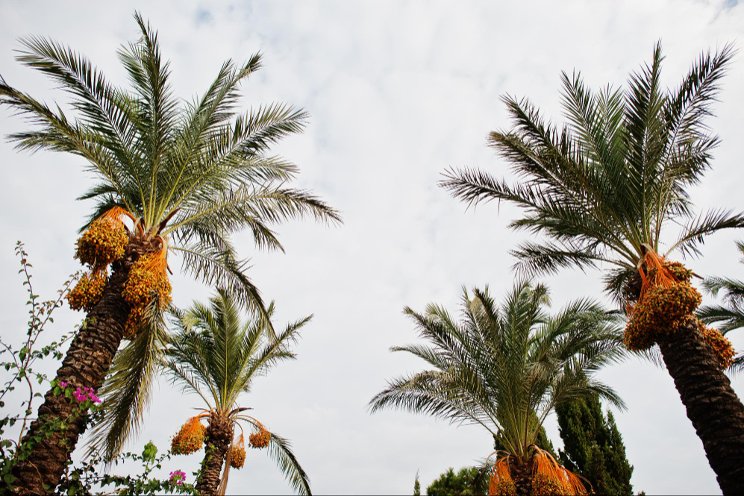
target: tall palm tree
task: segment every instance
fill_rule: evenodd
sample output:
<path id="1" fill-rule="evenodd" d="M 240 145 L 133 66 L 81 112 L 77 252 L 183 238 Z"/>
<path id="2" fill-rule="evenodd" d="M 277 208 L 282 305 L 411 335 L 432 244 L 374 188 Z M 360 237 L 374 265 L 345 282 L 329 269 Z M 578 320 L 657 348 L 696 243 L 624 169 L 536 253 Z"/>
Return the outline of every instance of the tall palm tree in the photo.
<path id="1" fill-rule="evenodd" d="M 310 494 L 308 477 L 297 461 L 287 441 L 282 437 L 267 430 L 261 422 L 245 413 L 250 410 L 242 405 L 242 394 L 250 391 L 255 378 L 263 375 L 279 361 L 296 358 L 287 346 L 296 340 L 298 332 L 312 317 L 307 317 L 287 326 L 284 331 L 274 336 L 266 318 L 258 318 L 241 323 L 238 303 L 225 291 L 220 290 L 208 306 L 197 303 L 186 312 L 180 314 L 176 320 L 177 332 L 167 350 L 166 366 L 174 382 L 182 386 L 185 391 L 198 395 L 204 405 L 203 413 L 187 422 L 173 441 L 173 452 L 186 454 L 199 449 L 201 435 L 205 437 L 204 456 L 196 487 L 200 494 L 225 494 L 230 466 L 241 468 L 245 458 L 243 425 L 251 430 L 250 442 L 253 447 L 267 447 L 269 452 L 294 488 L 302 494 Z M 200 419 L 205 419 L 208 424 L 204 430 Z M 273 303 L 268 310 L 269 318 L 273 312 Z M 238 429 L 242 434 L 236 437 Z"/>
<path id="2" fill-rule="evenodd" d="M 492 199 L 510 201 L 522 208 L 523 214 L 510 225 L 528 231 L 536 237 L 515 250 L 518 269 L 527 274 L 550 273 L 565 267 L 588 268 L 603 265 L 607 290 L 619 301 L 632 304 L 650 284 L 652 271 L 665 275 L 665 284 L 685 285 L 690 274 L 678 266 L 679 281 L 669 275 L 674 267 L 657 255 L 662 248 L 696 256 L 706 236 L 722 229 L 744 227 L 744 215 L 717 209 L 695 217 L 687 188 L 700 181 L 711 160 L 711 152 L 718 142 L 704 122 L 717 95 L 718 85 L 733 52 L 730 45 L 713 54 L 702 54 L 677 89 L 663 90 L 660 85 L 661 49 L 657 43 L 650 63 L 630 76 L 626 91 L 607 87 L 595 93 L 585 87 L 580 74 L 563 74 L 563 105 L 568 124 L 553 126 L 528 99 L 503 98 L 515 125 L 511 130 L 490 133 L 490 143 L 507 161 L 521 180 L 514 185 L 477 170 L 447 171 L 441 184 L 462 200 L 472 204 Z M 688 310 L 684 317 L 671 325 L 651 322 L 656 329 L 661 353 L 723 491 L 728 494 L 744 494 L 744 410 L 712 349 L 705 342 Z M 689 286 L 687 303 L 699 305 L 699 294 Z M 668 230 L 680 227 L 676 237 L 670 239 Z"/>
<path id="3" fill-rule="evenodd" d="M 698 314 L 702 321 L 708 324 L 717 324 L 721 333 L 725 335 L 734 330 L 744 328 L 744 281 L 737 280 L 729 277 L 708 277 L 703 283 L 703 287 L 709 292 L 715 296 L 721 295 L 724 303 L 716 305 L 707 305 L 700 308 Z M 744 353 L 733 359 L 731 369 L 735 371 L 744 371 Z M 737 247 L 741 254 L 744 255 L 744 242 L 737 242 Z"/>
<path id="4" fill-rule="evenodd" d="M 323 220 L 339 220 L 338 214 L 314 195 L 286 186 L 298 171 L 294 165 L 269 153 L 270 146 L 284 136 L 302 131 L 307 113 L 283 104 L 270 104 L 245 113 L 238 107 L 239 84 L 260 67 L 262 58 L 255 54 L 244 65 L 226 61 L 205 94 L 189 103 L 175 98 L 171 89 L 169 64 L 162 60 L 156 33 L 135 13 L 142 38 L 117 52 L 132 85 L 128 88 L 114 87 L 84 56 L 50 40 L 35 37 L 24 40 L 18 61 L 51 77 L 72 98 L 69 111 L 47 105 L 0 79 L 0 103 L 28 119 L 33 128 L 9 135 L 19 149 L 60 151 L 81 157 L 99 182 L 80 197 L 97 201 L 87 230 L 78 243 L 77 257 L 92 268 L 69 303 L 87 310 L 85 325 L 75 337 L 56 378 L 74 386 L 99 388 L 124 337 L 131 340 L 124 352 L 136 357 L 125 371 L 119 370 L 115 382 L 125 388 L 114 397 L 117 411 L 127 413 L 112 424 L 112 432 L 121 433 L 108 447 L 111 454 L 117 451 L 127 433 L 138 426 L 158 351 L 152 347 L 163 342 L 154 331 L 161 319 L 150 318 L 166 307 L 170 299 L 167 255 L 179 257 L 184 271 L 209 284 L 228 288 L 242 303 L 263 308 L 257 290 L 244 273 L 245 266 L 237 257 L 229 236 L 238 230 L 249 228 L 258 247 L 282 249 L 270 224 L 308 214 Z M 85 424 L 82 417 L 71 418 L 74 404 L 50 390 L 25 440 L 24 456 L 16 462 L 14 489 L 20 493 L 43 494 L 53 490 Z M 70 424 L 63 430 L 49 434 L 47 427 L 60 418 Z"/>
<path id="5" fill-rule="evenodd" d="M 430 304 L 423 315 L 407 307 L 404 312 L 413 319 L 420 334 L 431 346 L 415 344 L 391 349 L 410 353 L 424 360 L 434 368 L 390 381 L 387 388 L 371 399 L 372 412 L 387 407 L 395 407 L 459 422 L 479 424 L 493 436 L 495 445 L 500 447 L 491 477 L 490 494 L 541 494 L 538 486 L 547 482 L 544 478 L 546 469 L 552 467 L 553 483 L 561 484 L 561 494 L 585 493 L 585 489 L 574 476 L 563 469 L 536 443 L 546 417 L 560 404 L 595 392 L 615 405 L 622 407 L 622 402 L 613 390 L 594 377 L 594 372 L 624 354 L 617 316 L 606 312 L 596 303 L 586 300 L 572 302 L 552 317 L 547 313 L 548 293 L 546 287 L 522 281 L 517 283 L 500 306 L 496 305 L 487 290 L 474 290 L 472 297 L 465 290 L 462 302 L 462 322 L 456 322 L 444 307 Z"/>

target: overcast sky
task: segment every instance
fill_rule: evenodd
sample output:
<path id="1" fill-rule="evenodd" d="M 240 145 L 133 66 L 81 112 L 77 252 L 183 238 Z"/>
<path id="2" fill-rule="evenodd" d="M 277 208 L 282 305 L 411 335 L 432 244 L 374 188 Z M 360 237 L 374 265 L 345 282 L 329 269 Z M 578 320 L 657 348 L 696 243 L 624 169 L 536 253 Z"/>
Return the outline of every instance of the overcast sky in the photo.
<path id="1" fill-rule="evenodd" d="M 405 304 L 420 310 L 433 301 L 456 311 L 461 288 L 487 285 L 500 300 L 514 281 L 508 250 L 526 235 L 505 228 L 517 214 L 511 206 L 491 204 L 468 210 L 435 184 L 446 167 L 474 166 L 508 177 L 507 165 L 486 146 L 487 132 L 509 126 L 500 95 L 528 96 L 552 117 L 560 118 L 559 72 L 580 69 L 590 86 L 623 85 L 629 72 L 649 60 L 654 42 L 664 43 L 664 82 L 675 86 L 699 52 L 733 42 L 741 50 L 731 65 L 710 123 L 722 139 L 709 174 L 692 195 L 698 207 L 742 208 L 744 112 L 744 8 L 735 1 L 663 1 L 405 2 L 401 1 L 213 2 L 28 2 L 4 0 L 0 17 L 0 72 L 9 83 L 49 102 L 62 98 L 49 81 L 13 60 L 20 36 L 44 35 L 70 45 L 91 58 L 116 84 L 125 82 L 114 51 L 138 35 L 132 13 L 137 9 L 158 29 L 164 56 L 171 61 L 176 94 L 188 99 L 204 91 L 225 59 L 245 60 L 257 50 L 264 54 L 264 68 L 243 86 L 246 106 L 280 100 L 308 110 L 312 117 L 305 133 L 286 140 L 274 150 L 301 166 L 297 185 L 312 190 L 342 212 L 344 225 L 333 227 L 300 220 L 277 227 L 287 253 L 259 253 L 246 234 L 236 238 L 241 255 L 253 261 L 249 274 L 267 298 L 277 301 L 279 324 L 314 313 L 297 347 L 298 360 L 282 364 L 260 380 L 244 402 L 271 429 L 290 439 L 316 493 L 410 494 L 418 470 L 424 487 L 447 468 L 467 466 L 489 454 L 493 443 L 487 432 L 404 412 L 386 411 L 370 416 L 366 403 L 392 377 L 422 369 L 423 363 L 387 348 L 417 340 L 412 324 L 401 313 Z M 50 296 L 78 266 L 72 257 L 77 230 L 92 205 L 74 200 L 91 183 L 78 159 L 57 154 L 17 152 L 5 139 L 0 144 L 0 218 L 0 279 L 5 296 L 0 303 L 0 331 L 5 339 L 17 339 L 24 331 L 26 312 L 13 246 L 23 239 L 34 265 L 37 293 Z M 719 488 L 667 372 L 635 359 L 601 372 L 627 402 L 628 411 L 614 412 L 634 468 L 633 485 L 649 494 L 710 494 Z M 128 445 L 137 452 L 150 439 L 162 448 L 200 403 L 196 397 L 184 396 L 163 380 L 156 392 L 142 433 Z M 263 452 L 249 451 L 245 469 L 230 472 L 230 492 L 287 494 L 289 487 Z M 744 233 L 726 233 L 709 239 L 701 259 L 687 261 L 698 274 L 744 276 L 734 244 Z M 600 273 L 565 272 L 547 279 L 556 308 L 575 297 L 601 296 Z M 182 307 L 210 295 L 210 289 L 178 276 L 174 278 L 174 302 Z M 26 127 L 6 110 L 0 110 L 0 135 Z M 64 308 L 58 316 L 55 332 L 62 333 L 82 317 Z M 170 469 L 195 470 L 201 455 L 175 458 Z M 732 379 L 739 396 L 744 395 L 744 374 Z M 560 444 L 554 417 L 547 426 L 554 443 Z M 742 336 L 733 337 L 739 351 L 744 347 Z"/>

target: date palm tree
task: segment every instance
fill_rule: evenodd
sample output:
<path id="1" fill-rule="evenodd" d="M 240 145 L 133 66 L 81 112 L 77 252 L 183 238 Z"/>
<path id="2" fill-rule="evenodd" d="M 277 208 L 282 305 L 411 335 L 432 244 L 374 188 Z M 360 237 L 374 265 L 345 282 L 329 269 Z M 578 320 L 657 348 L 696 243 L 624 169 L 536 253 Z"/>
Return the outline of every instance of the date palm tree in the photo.
<path id="1" fill-rule="evenodd" d="M 725 335 L 734 330 L 744 328 L 744 281 L 738 280 L 728 277 L 708 277 L 703 283 L 703 287 L 714 296 L 722 295 L 723 304 L 707 305 L 700 308 L 698 314 L 703 322 L 717 325 L 721 333 Z M 731 371 L 744 371 L 744 355 L 740 355 L 733 360 Z M 738 242 L 737 247 L 740 253 L 744 256 L 744 243 Z"/>
<path id="2" fill-rule="evenodd" d="M 292 486 L 302 494 L 310 494 L 308 477 L 297 461 L 287 440 L 273 432 L 269 432 L 260 421 L 246 414 L 249 409 L 242 406 L 243 394 L 249 392 L 255 378 L 264 375 L 279 361 L 296 358 L 287 346 L 297 339 L 298 331 L 312 319 L 308 317 L 288 325 L 284 331 L 274 336 L 267 319 L 263 317 L 241 322 L 238 303 L 225 291 L 220 290 L 208 306 L 197 303 L 189 310 L 180 314 L 176 320 L 177 333 L 168 348 L 166 366 L 175 384 L 181 385 L 185 392 L 196 394 L 203 403 L 203 413 L 183 426 L 188 430 L 202 430 L 196 421 L 206 420 L 204 455 L 196 487 L 200 494 L 225 494 L 230 467 L 241 467 L 244 459 L 243 435 L 236 436 L 238 430 L 242 431 L 244 426 L 254 432 L 250 437 L 253 447 L 266 447 Z M 181 445 L 183 436 L 175 436 L 174 451 L 184 453 L 193 452 L 196 445 L 185 451 Z M 268 310 L 269 318 L 273 312 L 272 304 Z"/>
<path id="3" fill-rule="evenodd" d="M 231 233 L 248 228 L 259 248 L 282 249 L 270 224 L 309 214 L 320 220 L 339 220 L 338 213 L 310 193 L 286 186 L 298 172 L 294 165 L 269 153 L 271 145 L 282 137 L 302 131 L 307 113 L 283 104 L 269 104 L 244 113 L 239 107 L 239 85 L 261 66 L 261 56 L 253 55 L 244 65 L 226 61 L 205 93 L 191 102 L 179 101 L 172 92 L 169 64 L 162 59 L 156 34 L 138 13 L 135 17 L 142 37 L 117 52 L 129 78 L 130 88 L 115 87 L 83 56 L 55 42 L 37 37 L 24 39 L 18 61 L 51 77 L 71 98 L 68 110 L 48 105 L 15 88 L 0 77 L 0 104 L 27 118 L 32 129 L 9 135 L 20 150 L 54 150 L 79 156 L 99 182 L 80 198 L 96 201 L 89 228 L 78 243 L 78 257 L 92 266 L 86 285 L 79 287 L 80 305 L 88 311 L 84 327 L 76 334 L 56 378 L 74 386 L 99 388 L 124 337 L 131 340 L 122 353 L 136 357 L 124 371 L 118 369 L 115 383 L 122 387 L 114 399 L 116 411 L 126 413 L 107 427 L 120 433 L 109 447 L 109 455 L 116 452 L 127 433 L 138 426 L 163 336 L 154 330 L 162 319 L 152 318 L 166 307 L 170 297 L 167 255 L 180 259 L 182 270 L 208 284 L 227 288 L 243 303 L 260 310 L 262 302 L 231 242 Z M 85 425 L 84 417 L 70 418 L 75 405 L 50 390 L 24 441 L 24 456 L 16 460 L 14 490 L 19 493 L 44 494 L 53 491 Z M 48 427 L 60 419 L 69 425 L 50 433 Z"/>
<path id="4" fill-rule="evenodd" d="M 388 407 L 396 407 L 453 421 L 480 425 L 492 435 L 496 446 L 500 447 L 492 475 L 490 494 L 538 494 L 546 463 L 554 469 L 555 482 L 576 485 L 560 487 L 567 494 L 580 494 L 586 491 L 573 475 L 558 466 L 543 448 L 536 445 L 544 420 L 560 404 L 595 393 L 622 408 L 622 401 L 613 390 L 595 377 L 593 372 L 623 356 L 622 335 L 617 316 L 604 311 L 598 304 L 588 300 L 574 301 L 551 317 L 547 312 L 548 292 L 544 286 L 522 281 L 517 283 L 499 307 L 487 291 L 475 289 L 472 296 L 465 290 L 462 301 L 462 322 L 456 322 L 442 306 L 430 304 L 422 315 L 407 307 L 404 312 L 413 319 L 420 334 L 431 346 L 417 344 L 391 348 L 412 354 L 424 360 L 432 369 L 395 379 L 371 400 L 372 412 Z"/>
<path id="5" fill-rule="evenodd" d="M 579 73 L 563 74 L 563 104 L 567 123 L 559 127 L 547 121 L 536 106 L 525 99 L 503 98 L 515 125 L 509 130 L 490 133 L 490 143 L 507 161 L 521 180 L 513 185 L 481 171 L 469 169 L 447 171 L 441 184 L 458 198 L 472 204 L 489 200 L 505 200 L 520 206 L 523 212 L 510 226 L 528 231 L 536 237 L 514 250 L 518 269 L 529 275 L 550 273 L 566 267 L 589 268 L 600 265 L 606 269 L 604 280 L 608 292 L 623 304 L 638 299 L 643 275 L 651 268 L 646 265 L 665 246 L 665 255 L 675 251 L 696 256 L 706 236 L 723 229 L 744 227 L 744 214 L 715 210 L 696 216 L 686 188 L 699 182 L 710 164 L 711 152 L 718 143 L 704 122 L 717 93 L 719 83 L 733 52 L 730 45 L 715 53 L 702 54 L 677 89 L 663 90 L 660 83 L 661 49 L 657 43 L 650 63 L 630 76 L 626 91 L 608 86 L 596 93 L 586 88 Z M 658 341 L 662 357 L 725 494 L 744 494 L 744 409 L 713 352 L 690 320 L 680 333 L 659 324 L 659 332 L 675 337 Z M 677 237 L 670 237 L 671 229 L 678 229 Z"/>

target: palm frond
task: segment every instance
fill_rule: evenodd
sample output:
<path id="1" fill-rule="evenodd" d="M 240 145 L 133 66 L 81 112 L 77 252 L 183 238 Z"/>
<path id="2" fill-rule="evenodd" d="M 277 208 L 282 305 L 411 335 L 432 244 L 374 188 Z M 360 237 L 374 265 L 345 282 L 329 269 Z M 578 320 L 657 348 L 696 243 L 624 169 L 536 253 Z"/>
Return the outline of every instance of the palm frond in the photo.
<path id="1" fill-rule="evenodd" d="M 234 296 L 243 307 L 261 314 L 266 312 L 263 301 L 258 289 L 245 274 L 247 267 L 247 262 L 237 260 L 231 248 L 221 249 L 208 244 L 195 242 L 189 245 L 181 246 L 171 246 L 171 249 L 182 257 L 184 270 L 209 286 L 222 288 Z"/>
<path id="2" fill-rule="evenodd" d="M 740 228 L 744 227 L 744 213 L 735 213 L 723 210 L 715 210 L 707 212 L 692 220 L 684 227 L 677 241 L 667 250 L 667 254 L 677 249 L 681 250 L 684 254 L 701 255 L 700 247 L 704 242 L 707 236 L 724 229 Z"/>
<path id="3" fill-rule="evenodd" d="M 286 439 L 272 432 L 268 450 L 269 455 L 277 464 L 287 480 L 293 488 L 301 495 L 311 496 L 311 491 L 309 477 L 299 463 L 296 457 L 292 451 L 290 442 Z"/>

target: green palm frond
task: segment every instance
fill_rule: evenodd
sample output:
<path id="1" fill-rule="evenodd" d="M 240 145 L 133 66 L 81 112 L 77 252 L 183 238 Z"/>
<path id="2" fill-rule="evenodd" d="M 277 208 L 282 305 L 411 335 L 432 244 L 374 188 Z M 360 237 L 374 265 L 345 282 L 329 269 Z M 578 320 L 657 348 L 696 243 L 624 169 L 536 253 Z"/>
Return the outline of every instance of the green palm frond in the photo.
<path id="1" fill-rule="evenodd" d="M 728 277 L 709 277 L 704 280 L 703 286 L 713 297 L 722 297 L 723 305 L 706 305 L 698 308 L 698 317 L 707 324 L 714 324 L 724 334 L 740 328 L 744 328 L 744 281 L 738 280 Z M 740 252 L 744 255 L 744 244 L 738 241 L 737 246 Z M 740 357 L 737 365 L 741 365 Z"/>
<path id="2" fill-rule="evenodd" d="M 404 311 L 414 322 L 419 333 L 429 344 L 394 347 L 392 351 L 405 351 L 421 358 L 434 368 L 391 380 L 385 389 L 371 400 L 370 407 L 373 412 L 390 407 L 426 414 L 456 422 L 479 424 L 495 436 L 500 432 L 508 449 L 518 456 L 523 455 L 536 436 L 546 416 L 559 404 L 593 391 L 622 408 L 622 402 L 613 390 L 596 379 L 595 374 L 600 368 L 624 357 L 618 314 L 609 313 L 592 300 L 581 300 L 571 303 L 552 317 L 545 312 L 549 301 L 547 288 L 524 280 L 517 283 L 499 307 L 487 290 L 463 291 L 461 322 L 455 322 L 445 308 L 431 304 L 422 315 L 408 308 Z"/>
<path id="3" fill-rule="evenodd" d="M 678 88 L 666 90 L 661 87 L 662 47 L 654 46 L 651 62 L 630 75 L 625 90 L 608 86 L 596 92 L 586 87 L 580 73 L 562 74 L 565 125 L 552 124 L 530 101 L 507 96 L 503 99 L 513 122 L 512 129 L 490 133 L 489 143 L 510 165 L 519 181 L 512 184 L 475 169 L 446 170 L 440 184 L 469 205 L 492 200 L 511 202 L 521 208 L 523 214 L 509 225 L 540 236 L 516 250 L 517 266 L 527 275 L 550 273 L 566 267 L 588 268 L 597 265 L 610 266 L 610 272 L 605 279 L 607 292 L 622 301 L 623 286 L 642 256 L 642 245 L 648 245 L 658 252 L 667 235 L 665 227 L 682 225 L 678 240 L 668 240 L 669 252 L 678 251 L 685 255 L 697 255 L 706 236 L 721 230 L 744 227 L 744 213 L 715 210 L 696 216 L 686 190 L 691 185 L 699 182 L 709 165 L 712 151 L 718 142 L 705 123 L 717 94 L 720 81 L 733 54 L 733 48 L 728 44 L 718 52 L 702 54 Z"/>
<path id="4" fill-rule="evenodd" d="M 269 455 L 276 463 L 291 486 L 301 495 L 311 496 L 312 493 L 310 488 L 308 475 L 300 465 L 291 449 L 291 445 L 288 440 L 272 432 L 268 448 Z"/>
<path id="5" fill-rule="evenodd" d="M 238 299 L 241 305 L 259 312 L 263 312 L 263 304 L 258 290 L 245 274 L 248 262 L 235 259 L 234 251 L 231 246 L 221 249 L 212 244 L 196 242 L 185 246 L 175 246 L 170 248 L 175 252 L 181 255 L 186 272 L 198 277 L 208 285 L 223 288 Z"/>

